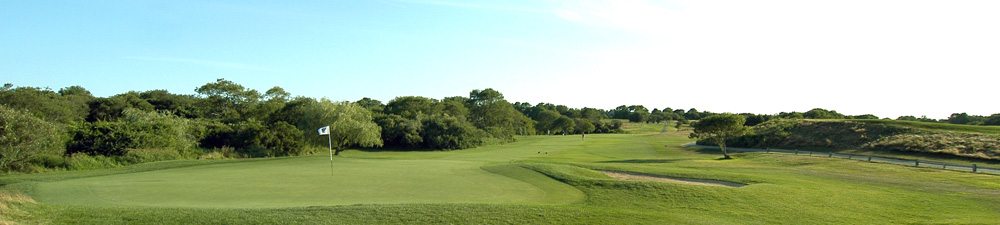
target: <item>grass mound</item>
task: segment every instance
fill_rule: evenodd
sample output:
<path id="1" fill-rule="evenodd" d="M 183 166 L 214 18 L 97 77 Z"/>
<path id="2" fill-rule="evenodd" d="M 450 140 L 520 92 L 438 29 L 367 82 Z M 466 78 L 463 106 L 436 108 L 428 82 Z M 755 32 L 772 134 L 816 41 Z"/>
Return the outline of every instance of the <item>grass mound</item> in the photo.
<path id="1" fill-rule="evenodd" d="M 935 124 L 906 121 L 860 120 L 772 120 L 753 127 L 753 133 L 731 141 L 727 144 L 734 147 L 773 148 L 834 149 L 857 149 L 905 152 L 917 152 L 949 155 L 970 158 L 1000 160 L 1000 135 L 991 134 L 991 128 L 973 129 L 968 126 L 945 124 Z M 983 132 L 969 132 L 975 130 Z"/>

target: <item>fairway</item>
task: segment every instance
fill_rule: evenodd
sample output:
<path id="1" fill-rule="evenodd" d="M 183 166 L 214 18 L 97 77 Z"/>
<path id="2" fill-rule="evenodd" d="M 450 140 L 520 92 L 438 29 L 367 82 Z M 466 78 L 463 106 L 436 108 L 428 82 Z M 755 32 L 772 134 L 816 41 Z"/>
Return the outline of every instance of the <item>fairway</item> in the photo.
<path id="1" fill-rule="evenodd" d="M 63 172 L 2 177 L 3 189 L 26 193 L 39 203 L 20 206 L 33 213 L 23 221 L 62 223 L 124 223 L 155 224 L 163 217 L 179 223 L 206 224 L 231 223 L 249 224 L 268 223 L 348 224 L 367 223 L 411 224 L 415 223 L 508 224 L 543 223 L 618 223 L 641 224 L 685 223 L 730 224 L 823 224 L 954 223 L 989 224 L 1000 220 L 1000 179 L 996 176 L 835 159 L 776 154 L 750 153 L 735 154 L 735 160 L 720 160 L 716 150 L 680 147 L 690 141 L 684 132 L 653 132 L 642 133 L 577 136 L 540 136 L 520 137 L 518 142 L 458 151 L 410 152 L 402 151 L 348 151 L 335 158 L 332 176 L 326 155 L 250 160 L 178 161 L 139 165 L 115 170 Z M 747 184 L 739 187 L 671 182 L 659 182 L 655 179 L 619 180 L 601 171 L 617 171 L 659 177 Z"/>

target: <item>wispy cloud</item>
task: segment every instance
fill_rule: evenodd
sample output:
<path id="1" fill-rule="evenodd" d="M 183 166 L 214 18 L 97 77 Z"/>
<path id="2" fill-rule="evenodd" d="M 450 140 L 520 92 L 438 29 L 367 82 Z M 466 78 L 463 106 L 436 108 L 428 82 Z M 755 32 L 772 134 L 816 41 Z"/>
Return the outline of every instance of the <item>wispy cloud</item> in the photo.
<path id="1" fill-rule="evenodd" d="M 168 57 L 156 57 L 130 56 L 123 59 L 143 61 L 156 62 L 178 63 L 212 67 L 228 69 L 249 70 L 262 71 L 266 71 L 270 69 L 261 66 L 249 64 L 241 63 L 219 61 L 199 59 L 190 58 Z"/>
<path id="2" fill-rule="evenodd" d="M 481 10 L 526 13 L 537 13 L 546 14 L 551 13 L 551 10 L 540 8 L 533 8 L 520 6 L 499 4 L 476 3 L 464 1 L 440 0 L 394 0 L 390 2 L 409 4 L 426 5 L 449 7 Z"/>

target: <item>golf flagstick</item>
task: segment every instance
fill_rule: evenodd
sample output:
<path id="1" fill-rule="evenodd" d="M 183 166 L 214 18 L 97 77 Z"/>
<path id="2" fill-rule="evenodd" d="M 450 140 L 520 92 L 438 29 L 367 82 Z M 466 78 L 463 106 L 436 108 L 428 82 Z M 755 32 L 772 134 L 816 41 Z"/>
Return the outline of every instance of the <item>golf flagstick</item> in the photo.
<path id="1" fill-rule="evenodd" d="M 333 165 L 333 157 L 332 142 L 332 138 L 330 132 L 330 126 L 326 126 L 318 129 L 319 136 L 320 135 L 327 135 L 328 137 L 329 150 L 330 168 L 331 176 L 335 175 L 334 174 Z"/>

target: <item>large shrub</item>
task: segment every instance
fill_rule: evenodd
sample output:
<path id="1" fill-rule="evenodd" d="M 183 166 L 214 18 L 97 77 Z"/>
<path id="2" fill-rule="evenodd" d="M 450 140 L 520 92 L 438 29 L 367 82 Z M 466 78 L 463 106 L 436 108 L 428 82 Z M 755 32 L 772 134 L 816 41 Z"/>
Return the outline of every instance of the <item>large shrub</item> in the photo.
<path id="1" fill-rule="evenodd" d="M 911 128 L 883 124 L 846 121 L 815 121 L 779 119 L 768 121 L 754 126 L 751 133 L 730 141 L 726 145 L 745 147 L 772 147 L 795 148 L 858 148 L 864 144 L 884 137 L 913 132 Z"/>
<path id="2" fill-rule="evenodd" d="M 731 146 L 765 148 L 765 147 L 792 148 L 849 149 L 860 149 L 948 154 L 957 156 L 986 159 L 1000 159 L 1000 137 L 995 135 L 963 133 L 921 129 L 885 123 L 857 121 L 818 121 L 778 119 L 765 122 L 753 127 L 753 132 L 726 143 Z"/>
<path id="3" fill-rule="evenodd" d="M 485 137 L 490 136 L 484 131 L 479 129 L 468 121 L 455 117 L 444 115 L 435 115 L 422 120 L 423 128 L 422 136 L 426 147 L 437 149 L 463 149 L 476 147 L 482 145 Z"/>
<path id="4" fill-rule="evenodd" d="M 243 156 L 280 156 L 297 155 L 302 153 L 305 142 L 305 138 L 303 131 L 288 123 L 281 121 L 266 125 L 258 120 L 250 120 L 232 124 L 226 124 L 219 122 L 207 122 L 207 135 L 201 142 L 201 147 L 212 148 L 230 148 L 235 150 L 235 152 Z"/>
<path id="5" fill-rule="evenodd" d="M 408 119 L 399 115 L 391 114 L 386 115 L 381 115 L 375 118 L 375 122 L 381 127 L 381 136 L 385 145 L 387 146 L 402 147 L 417 147 L 423 144 L 423 138 L 421 134 L 422 125 L 420 121 L 412 119 Z"/>
<path id="6" fill-rule="evenodd" d="M 168 149 L 180 152 L 188 152 L 195 148 L 200 130 L 197 125 L 190 120 L 164 113 L 146 112 L 127 108 L 119 120 L 113 121 L 101 121 L 80 124 L 72 132 L 72 140 L 68 145 L 68 153 L 85 153 L 93 155 L 120 156 L 125 155 L 129 149 Z"/>
<path id="7" fill-rule="evenodd" d="M 62 154 L 64 150 L 63 145 L 64 138 L 61 126 L 48 122 L 33 116 L 26 112 L 12 109 L 4 105 L 0 105 L 0 170 L 21 170 L 27 168 L 27 162 L 46 155 L 58 155 Z"/>
<path id="8" fill-rule="evenodd" d="M 265 150 L 265 154 L 269 156 L 282 156 L 297 155 L 302 153 L 304 145 L 304 137 L 303 132 L 291 124 L 284 122 L 277 122 L 261 132 L 257 137 L 255 143 L 257 145 Z"/>
<path id="9" fill-rule="evenodd" d="M 885 137 L 870 143 L 865 144 L 865 148 L 871 149 L 901 151 L 918 152 L 924 152 L 948 154 L 966 157 L 989 159 L 1000 159 L 1000 137 L 990 135 L 955 133 L 927 133 L 925 134 L 905 134 Z"/>

